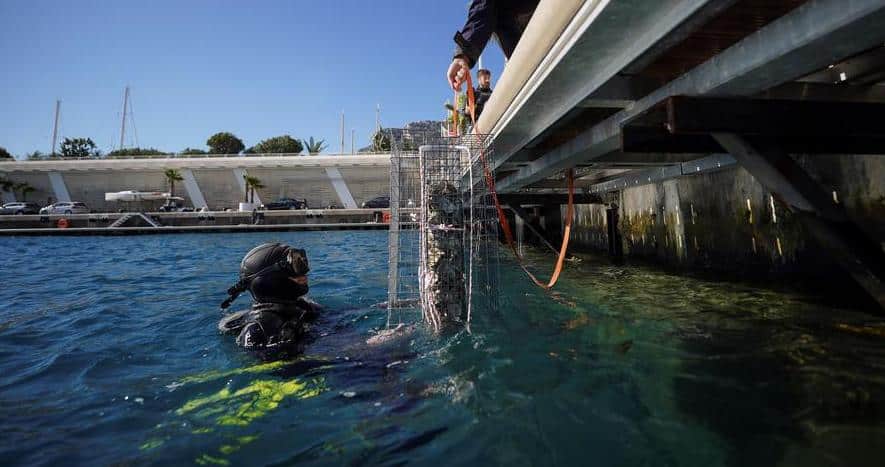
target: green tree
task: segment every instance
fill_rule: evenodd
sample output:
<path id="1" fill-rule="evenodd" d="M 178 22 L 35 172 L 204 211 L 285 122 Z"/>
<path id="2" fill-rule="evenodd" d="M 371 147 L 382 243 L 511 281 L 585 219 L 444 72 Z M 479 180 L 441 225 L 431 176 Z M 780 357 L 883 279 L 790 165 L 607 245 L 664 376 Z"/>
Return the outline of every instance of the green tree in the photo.
<path id="1" fill-rule="evenodd" d="M 22 201 L 26 201 L 27 195 L 37 190 L 34 187 L 30 186 L 26 186 L 21 189 L 22 199 Z"/>
<path id="2" fill-rule="evenodd" d="M 386 153 L 391 151 L 391 143 L 389 134 L 382 129 L 376 132 L 372 137 L 372 147 L 374 152 L 379 153 Z"/>
<path id="3" fill-rule="evenodd" d="M 0 159 L 14 159 L 14 158 L 4 147 L 0 147 Z"/>
<path id="4" fill-rule="evenodd" d="M 182 181 L 183 179 L 182 175 L 180 174 L 178 170 L 174 169 L 167 169 L 164 171 L 164 175 L 168 184 L 170 188 L 170 195 L 174 197 L 174 189 L 176 181 Z"/>
<path id="5" fill-rule="evenodd" d="M 228 132 L 220 132 L 211 136 L 206 143 L 211 153 L 216 154 L 238 154 L 245 149 L 243 142 L 233 134 Z"/>
<path id="6" fill-rule="evenodd" d="M 26 154 L 25 157 L 26 160 L 37 160 L 44 159 L 48 156 L 39 151 L 34 151 L 34 152 Z"/>
<path id="7" fill-rule="evenodd" d="M 299 140 L 293 138 L 289 135 L 283 135 L 266 139 L 249 149 L 248 153 L 254 154 L 258 153 L 291 154 L 299 154 L 304 148 Z"/>
<path id="8" fill-rule="evenodd" d="M 454 114 L 457 113 L 458 117 L 458 132 L 463 135 L 467 133 L 468 126 L 470 122 L 470 116 L 466 110 L 467 98 L 466 93 L 460 93 L 457 95 L 456 106 L 454 106 L 447 101 L 444 105 L 447 111 L 446 116 L 446 123 L 449 130 L 455 129 L 454 122 Z"/>
<path id="9" fill-rule="evenodd" d="M 314 155 L 318 154 L 328 147 L 325 143 L 325 140 L 319 140 L 315 141 L 313 137 L 310 137 L 309 140 L 304 140 L 304 145 L 310 155 Z"/>
<path id="10" fill-rule="evenodd" d="M 98 157 L 102 154 L 96 147 L 95 143 L 89 138 L 65 138 L 61 145 L 61 157 L 82 158 Z"/>
<path id="11" fill-rule="evenodd" d="M 265 187 L 257 177 L 246 175 L 244 175 L 244 179 L 246 187 L 246 197 L 244 198 L 244 202 L 250 203 L 254 202 L 254 197 L 256 189 L 261 189 Z"/>
<path id="12" fill-rule="evenodd" d="M 21 193 L 21 201 L 26 201 L 27 195 L 32 192 L 37 191 L 26 182 L 19 183 L 13 184 L 12 189 L 13 193 Z"/>
<path id="13" fill-rule="evenodd" d="M 118 149 L 112 151 L 107 154 L 107 157 L 124 157 L 144 155 L 170 155 L 170 153 L 153 148 L 139 148 L 137 147 L 135 148 Z"/>
<path id="14" fill-rule="evenodd" d="M 186 148 L 179 153 L 182 155 L 203 155 L 208 153 L 205 150 L 193 148 Z"/>

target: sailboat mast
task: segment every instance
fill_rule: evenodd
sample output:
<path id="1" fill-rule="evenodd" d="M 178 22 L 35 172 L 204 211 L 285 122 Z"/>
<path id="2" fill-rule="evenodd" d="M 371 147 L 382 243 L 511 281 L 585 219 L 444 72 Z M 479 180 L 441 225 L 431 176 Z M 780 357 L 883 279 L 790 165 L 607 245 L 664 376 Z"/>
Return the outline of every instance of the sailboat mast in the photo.
<path id="1" fill-rule="evenodd" d="M 60 105 L 61 101 L 56 99 L 55 114 L 54 123 L 52 137 L 52 145 L 50 151 L 50 156 L 55 154 L 57 142 L 57 134 L 59 119 L 60 109 Z"/>
<path id="2" fill-rule="evenodd" d="M 345 127 L 344 112 L 342 109 L 341 117 L 340 138 L 341 146 L 340 153 L 343 154 L 345 153 Z"/>
<path id="3" fill-rule="evenodd" d="M 380 114 L 381 110 L 380 104 L 376 104 L 376 126 L 375 131 L 377 132 L 381 130 Z"/>
<path id="4" fill-rule="evenodd" d="M 120 140 L 119 149 L 123 149 L 124 144 L 125 130 L 126 122 L 126 118 L 128 111 L 129 92 L 129 88 L 127 85 L 124 92 L 123 107 L 123 111 L 122 115 L 121 124 Z"/>

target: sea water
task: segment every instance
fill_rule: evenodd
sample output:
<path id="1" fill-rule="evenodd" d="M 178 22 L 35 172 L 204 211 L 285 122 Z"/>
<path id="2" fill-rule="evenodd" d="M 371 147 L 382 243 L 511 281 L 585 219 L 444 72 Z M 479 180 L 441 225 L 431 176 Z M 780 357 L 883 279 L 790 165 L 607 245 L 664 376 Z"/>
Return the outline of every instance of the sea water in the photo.
<path id="1" fill-rule="evenodd" d="M 502 251 L 503 304 L 496 313 L 475 311 L 470 329 L 436 336 L 418 325 L 377 346 L 365 342 L 385 326 L 387 244 L 385 232 L 307 232 L 285 233 L 0 239 L 0 465 L 182 465 L 378 465 L 758 465 L 885 465 L 885 334 L 877 317 L 820 303 L 817 297 L 771 288 L 686 277 L 643 266 L 616 266 L 593 256 L 567 266 L 554 294 L 544 293 L 530 284 Z M 250 248 L 264 241 L 283 241 L 309 251 L 311 296 L 326 307 L 302 353 L 271 360 L 236 348 L 232 337 L 217 334 L 218 306 L 236 277 L 240 259 Z M 531 266 L 542 272 L 553 263 L 549 256 L 530 251 Z M 232 309 L 248 305 L 244 295 Z"/>

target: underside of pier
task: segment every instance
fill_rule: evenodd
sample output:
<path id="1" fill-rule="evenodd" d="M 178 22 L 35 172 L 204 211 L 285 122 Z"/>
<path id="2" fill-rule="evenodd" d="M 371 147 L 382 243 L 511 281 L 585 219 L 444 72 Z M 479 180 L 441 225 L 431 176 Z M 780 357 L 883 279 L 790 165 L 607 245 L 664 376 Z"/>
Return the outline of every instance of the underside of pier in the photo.
<path id="1" fill-rule="evenodd" d="M 543 0 L 478 123 L 480 131 L 492 133 L 498 192 L 546 239 L 558 239 L 566 183 L 563 169 L 576 168 L 580 202 L 573 236 L 578 247 L 606 250 L 612 254 L 652 258 L 685 267 L 781 276 L 845 276 L 885 310 L 885 163 L 885 0 L 623 0 L 571 2 Z"/>

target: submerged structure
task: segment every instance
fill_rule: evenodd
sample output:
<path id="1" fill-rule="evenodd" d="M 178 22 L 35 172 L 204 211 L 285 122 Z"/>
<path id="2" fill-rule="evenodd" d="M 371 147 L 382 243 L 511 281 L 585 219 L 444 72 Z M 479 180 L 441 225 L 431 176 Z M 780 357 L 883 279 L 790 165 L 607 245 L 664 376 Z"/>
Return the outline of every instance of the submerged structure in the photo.
<path id="1" fill-rule="evenodd" d="M 428 131 L 420 134 L 410 133 L 406 137 L 392 138 L 389 249 L 389 269 L 388 325 L 404 319 L 403 312 L 420 310 L 425 321 L 438 331 L 451 325 L 469 323 L 474 309 L 493 310 L 497 305 L 497 258 L 498 221 L 491 193 L 484 177 L 490 170 L 484 162 L 488 156 L 488 137 L 484 135 L 449 137 Z"/>

